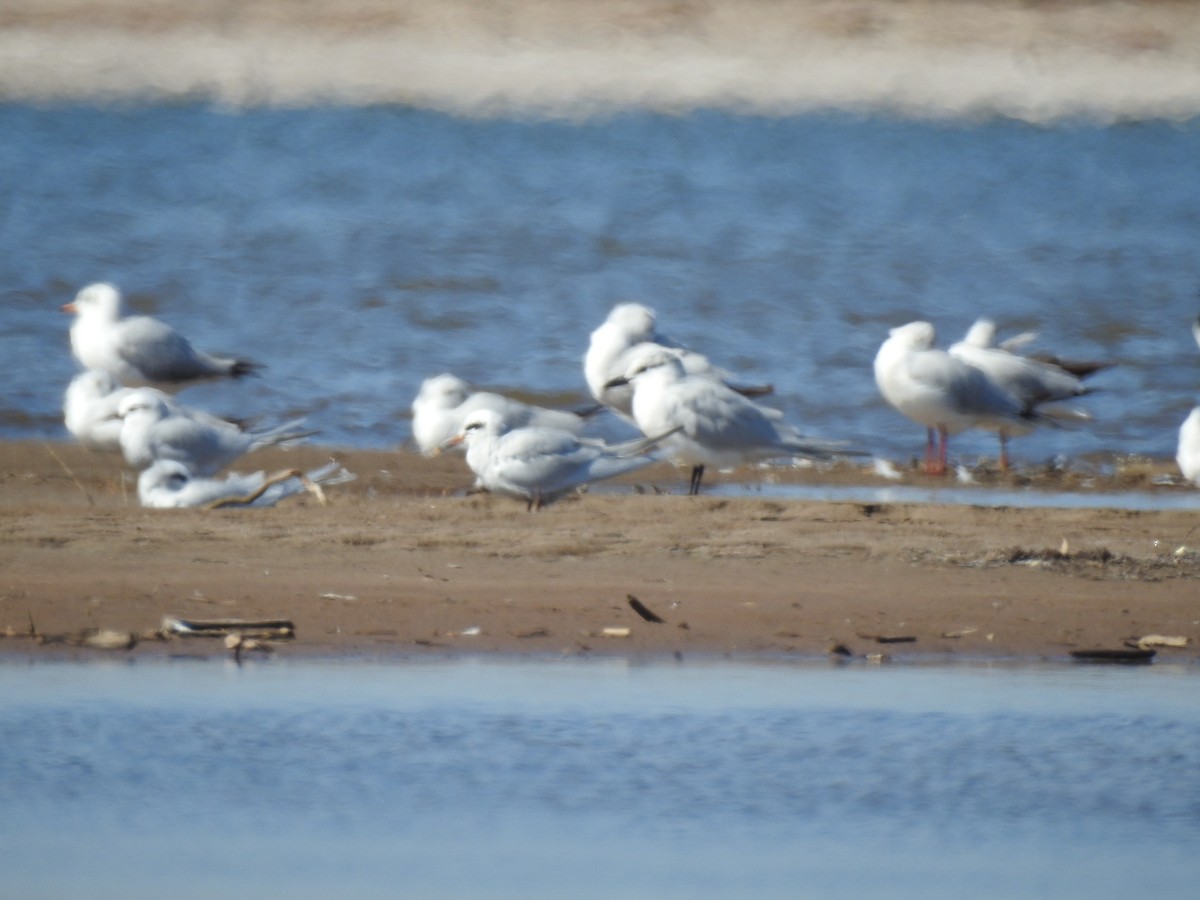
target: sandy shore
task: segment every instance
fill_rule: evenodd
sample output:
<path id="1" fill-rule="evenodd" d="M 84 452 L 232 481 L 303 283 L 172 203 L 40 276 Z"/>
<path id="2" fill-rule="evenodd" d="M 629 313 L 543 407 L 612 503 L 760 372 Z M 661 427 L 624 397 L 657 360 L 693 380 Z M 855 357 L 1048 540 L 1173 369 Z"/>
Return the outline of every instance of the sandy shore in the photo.
<path id="1" fill-rule="evenodd" d="M 470 479 L 461 457 L 427 459 L 406 451 L 338 453 L 359 480 L 330 490 L 328 506 L 306 495 L 269 510 L 161 511 L 140 509 L 118 459 L 66 444 L 0 443 L 0 631 L 0 652 L 83 655 L 104 653 L 60 640 L 97 628 L 125 630 L 142 637 L 135 654 L 225 654 L 219 640 L 152 640 L 165 615 L 191 619 L 286 619 L 295 622 L 296 639 L 276 645 L 282 654 L 395 655 L 472 653 L 820 657 L 838 643 L 857 658 L 883 653 L 894 659 L 1067 659 L 1070 650 L 1120 647 L 1129 639 L 1154 634 L 1189 638 L 1188 648 L 1159 650 L 1159 660 L 1198 660 L 1200 552 L 1195 512 L 1009 508 L 682 496 L 682 474 L 661 463 L 602 493 L 594 492 L 530 514 L 515 500 L 462 493 Z M 1149 483 L 1167 464 L 1131 470 L 1119 480 L 1044 485 L 1079 490 L 1183 491 Z M 329 458 L 328 449 L 306 447 L 255 454 L 240 469 L 310 466 Z M 879 484 L 878 477 L 850 467 L 824 472 L 772 469 L 773 480 Z M 627 603 L 631 594 L 666 621 L 646 622 Z M 765 473 L 746 471 L 718 476 L 721 481 L 758 481 Z M 1004 476 L 1003 484 L 1023 483 L 1025 476 Z M 928 483 L 910 473 L 904 483 Z"/>
<path id="2" fill-rule="evenodd" d="M 829 109 L 894 110 L 906 115 L 1002 115 L 1035 121 L 1064 117 L 1191 117 L 1200 114 L 1200 5 L 1172 0 L 1140 2 L 961 0 L 757 0 L 751 3 L 702 0 L 475 0 L 335 0 L 310 4 L 281 0 L 232 0 L 190 4 L 158 0 L 21 0 L 0 6 L 0 98 L 17 101 L 203 99 L 232 104 L 399 103 L 476 114 L 522 111 L 577 114 L 635 106 L 676 111 L 702 107 L 773 113 Z"/>

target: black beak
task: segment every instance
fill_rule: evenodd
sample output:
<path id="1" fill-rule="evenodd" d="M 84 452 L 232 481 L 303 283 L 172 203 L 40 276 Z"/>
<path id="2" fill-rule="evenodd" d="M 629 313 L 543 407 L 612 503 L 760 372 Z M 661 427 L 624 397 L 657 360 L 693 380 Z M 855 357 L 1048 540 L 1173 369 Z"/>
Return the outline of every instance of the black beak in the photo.
<path id="1" fill-rule="evenodd" d="M 630 382 L 629 378 L 622 376 L 613 379 L 605 383 L 604 388 L 605 390 L 620 386 L 628 385 Z"/>

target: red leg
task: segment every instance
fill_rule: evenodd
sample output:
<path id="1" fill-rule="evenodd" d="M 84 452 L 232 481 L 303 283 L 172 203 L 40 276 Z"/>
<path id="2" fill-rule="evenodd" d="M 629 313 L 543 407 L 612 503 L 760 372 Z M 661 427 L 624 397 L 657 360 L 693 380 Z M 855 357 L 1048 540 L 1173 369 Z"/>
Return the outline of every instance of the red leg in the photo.
<path id="1" fill-rule="evenodd" d="M 935 466 L 935 432 L 933 428 L 927 428 L 927 442 L 924 460 L 924 470 L 926 474 L 934 474 Z"/>

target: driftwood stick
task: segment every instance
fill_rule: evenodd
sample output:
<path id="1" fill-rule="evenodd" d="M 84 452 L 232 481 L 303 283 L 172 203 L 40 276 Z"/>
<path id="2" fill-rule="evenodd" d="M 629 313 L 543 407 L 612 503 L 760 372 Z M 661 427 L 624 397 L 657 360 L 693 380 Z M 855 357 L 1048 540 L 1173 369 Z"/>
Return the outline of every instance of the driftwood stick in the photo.
<path id="1" fill-rule="evenodd" d="M 44 443 L 43 445 L 52 458 L 60 465 L 85 497 L 89 505 L 94 507 L 95 503 L 93 498 L 83 485 L 79 479 L 71 469 L 59 456 L 48 443 Z"/>
<path id="2" fill-rule="evenodd" d="M 270 486 L 296 476 L 308 485 L 308 481 L 299 470 L 291 469 L 283 470 L 265 478 L 262 484 L 253 492 L 244 496 L 226 498 L 212 502 L 205 508 L 210 509 L 218 509 L 230 506 L 247 506 L 260 497 Z"/>

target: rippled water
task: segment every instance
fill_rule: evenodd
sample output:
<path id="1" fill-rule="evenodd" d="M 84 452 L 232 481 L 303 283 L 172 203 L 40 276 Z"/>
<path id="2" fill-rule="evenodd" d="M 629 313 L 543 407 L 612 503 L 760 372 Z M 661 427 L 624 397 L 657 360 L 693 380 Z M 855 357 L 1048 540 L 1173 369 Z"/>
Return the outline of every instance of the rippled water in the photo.
<path id="1" fill-rule="evenodd" d="M 275 661 L 238 668 L 219 661 L 20 665 L 0 664 L 0 843 L 6 895 L 113 897 L 267 895 L 290 896 L 690 897 L 895 896 L 899 897 L 1130 896 L 1152 887 L 1159 896 L 1188 896 L 1200 869 L 1194 849 L 1200 821 L 1200 717 L 1193 669 L 1159 664 L 1134 670 L 1093 667 L 914 667 L 677 665 L 594 662 L 342 664 Z"/>
<path id="2" fill-rule="evenodd" d="M 811 432 L 856 439 L 882 455 L 905 458 L 922 450 L 923 432 L 884 405 L 873 384 L 870 361 L 889 327 L 920 317 L 936 322 L 945 340 L 957 339 L 979 313 L 994 316 L 1005 332 L 1037 328 L 1047 349 L 1120 361 L 1119 368 L 1096 377 L 1090 428 L 1040 432 L 1013 444 L 1018 460 L 1115 452 L 1173 456 L 1177 426 L 1196 400 L 1200 359 L 1187 327 L 1200 306 L 1200 133 L 1195 122 L 1035 126 L 1002 120 L 922 122 L 832 114 L 771 118 L 704 112 L 675 116 L 633 112 L 585 121 L 474 119 L 397 107 L 228 110 L 186 103 L 174 106 L 0 106 L 0 319 L 8 372 L 0 408 L 0 436 L 65 438 L 59 419 L 60 393 L 73 372 L 60 305 L 91 280 L 112 279 L 129 294 L 133 308 L 163 317 L 210 349 L 248 354 L 269 365 L 264 378 L 250 383 L 191 389 L 184 399 L 223 413 L 285 415 L 306 412 L 328 443 L 387 447 L 408 439 L 407 407 L 422 377 L 448 370 L 485 385 L 567 403 L 584 396 L 580 359 L 590 333 L 616 301 L 634 298 L 656 307 L 665 330 L 751 378 L 776 384 L 775 404 Z M 995 454 L 994 439 L 979 433 L 956 442 L 963 455 Z"/>

